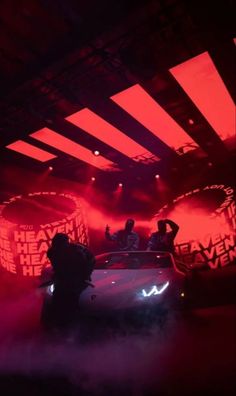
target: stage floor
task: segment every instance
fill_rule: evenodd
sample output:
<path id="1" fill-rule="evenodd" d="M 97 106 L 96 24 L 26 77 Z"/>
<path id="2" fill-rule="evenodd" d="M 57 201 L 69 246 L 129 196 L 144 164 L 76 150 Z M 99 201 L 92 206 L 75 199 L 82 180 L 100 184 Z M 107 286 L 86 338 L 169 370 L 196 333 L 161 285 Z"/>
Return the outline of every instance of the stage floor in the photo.
<path id="1" fill-rule="evenodd" d="M 42 303 L 42 296 L 40 291 L 34 287 L 30 287 L 26 290 L 13 290 L 9 284 L 7 288 L 2 284 L 0 307 L 0 391 L 2 395 L 30 395 L 34 396 L 65 395 L 130 395 L 134 396 L 149 395 L 197 395 L 201 394 L 214 395 L 233 395 L 235 391 L 236 345 L 236 306 L 232 304 L 196 308 L 183 312 L 170 312 L 161 328 L 158 322 L 141 329 L 124 329 L 120 332 L 105 331 L 101 338 L 93 328 L 89 329 L 88 338 L 77 331 L 76 337 L 63 338 L 50 336 L 44 332 L 40 326 L 40 314 Z"/>

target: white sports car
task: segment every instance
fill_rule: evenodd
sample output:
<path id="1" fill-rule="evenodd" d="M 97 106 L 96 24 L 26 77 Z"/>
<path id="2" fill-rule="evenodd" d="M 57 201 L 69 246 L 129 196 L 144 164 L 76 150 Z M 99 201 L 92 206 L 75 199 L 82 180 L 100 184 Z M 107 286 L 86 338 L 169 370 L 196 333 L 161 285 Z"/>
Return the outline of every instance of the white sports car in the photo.
<path id="1" fill-rule="evenodd" d="M 116 313 L 127 310 L 141 310 L 145 307 L 163 307 L 167 308 L 179 302 L 184 296 L 184 284 L 185 276 L 177 268 L 173 257 L 169 252 L 147 251 L 132 251 L 120 252 L 114 252 L 106 253 L 96 256 L 96 266 L 92 274 L 92 279 L 91 283 L 82 293 L 80 297 L 80 308 L 85 310 L 87 314 L 92 313 L 99 313 L 99 315 L 110 313 Z M 46 289 L 49 295 L 53 293 L 53 284 Z"/>

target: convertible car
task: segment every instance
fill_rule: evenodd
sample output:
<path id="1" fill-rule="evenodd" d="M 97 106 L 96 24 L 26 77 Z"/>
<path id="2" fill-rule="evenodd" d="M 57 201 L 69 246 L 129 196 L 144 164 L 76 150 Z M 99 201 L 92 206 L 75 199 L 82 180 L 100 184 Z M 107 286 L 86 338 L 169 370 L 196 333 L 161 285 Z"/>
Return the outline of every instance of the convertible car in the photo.
<path id="1" fill-rule="evenodd" d="M 142 311 L 145 307 L 160 308 L 168 308 L 177 306 L 184 297 L 184 287 L 185 275 L 176 266 L 173 255 L 167 252 L 151 251 L 127 251 L 123 252 L 114 252 L 106 253 L 96 256 L 96 266 L 92 274 L 92 281 L 82 293 L 80 297 L 80 308 L 85 310 L 87 314 L 92 313 L 99 313 L 100 316 L 104 314 L 136 310 Z M 52 294 L 55 286 L 51 283 L 47 288 L 48 299 Z"/>

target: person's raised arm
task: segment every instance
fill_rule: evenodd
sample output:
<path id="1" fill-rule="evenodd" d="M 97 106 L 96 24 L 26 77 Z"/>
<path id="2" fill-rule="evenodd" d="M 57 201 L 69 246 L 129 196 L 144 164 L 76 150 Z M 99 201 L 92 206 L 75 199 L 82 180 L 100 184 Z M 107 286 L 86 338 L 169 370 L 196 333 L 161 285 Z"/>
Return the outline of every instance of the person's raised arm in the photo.
<path id="1" fill-rule="evenodd" d="M 107 225 L 105 229 L 105 238 L 108 240 L 113 241 L 117 240 L 117 232 L 111 235 L 110 232 L 110 227 Z"/>
<path id="2" fill-rule="evenodd" d="M 179 226 L 173 221 L 169 219 L 166 219 L 165 222 L 167 224 L 171 227 L 172 233 L 173 231 L 174 237 L 175 237 L 179 230 Z"/>

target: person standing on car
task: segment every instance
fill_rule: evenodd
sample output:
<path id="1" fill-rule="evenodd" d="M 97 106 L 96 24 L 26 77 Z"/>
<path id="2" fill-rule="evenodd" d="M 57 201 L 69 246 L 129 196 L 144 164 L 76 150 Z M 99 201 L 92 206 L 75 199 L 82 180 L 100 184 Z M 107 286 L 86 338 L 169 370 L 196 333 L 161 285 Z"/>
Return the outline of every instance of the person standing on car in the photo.
<path id="1" fill-rule="evenodd" d="M 167 219 L 163 220 L 159 220 L 157 223 L 158 231 L 152 233 L 149 239 L 147 247 L 147 250 L 152 251 L 165 251 L 169 252 L 173 254 L 174 252 L 174 240 L 178 232 L 179 228 L 179 227 L 176 223 L 171 220 Z M 167 223 L 170 226 L 171 230 L 170 232 L 167 232 L 166 227 Z"/>
<path id="2" fill-rule="evenodd" d="M 70 243 L 67 235 L 63 233 L 58 233 L 53 237 L 51 246 L 48 251 L 47 255 L 52 265 L 54 273 L 54 290 L 52 298 L 52 319 L 53 324 L 61 328 L 71 326 L 76 320 L 78 309 L 79 296 L 88 285 L 91 279 L 91 274 L 94 268 L 95 263 L 95 259 L 93 255 L 86 246 L 79 243 Z"/>
<path id="3" fill-rule="evenodd" d="M 138 250 L 139 244 L 139 237 L 137 233 L 133 231 L 134 223 L 135 223 L 133 219 L 127 219 L 124 229 L 120 230 L 119 230 L 113 234 L 110 234 L 110 228 L 107 224 L 105 231 L 105 236 L 107 240 L 115 242 L 119 251 L 129 251 Z"/>

